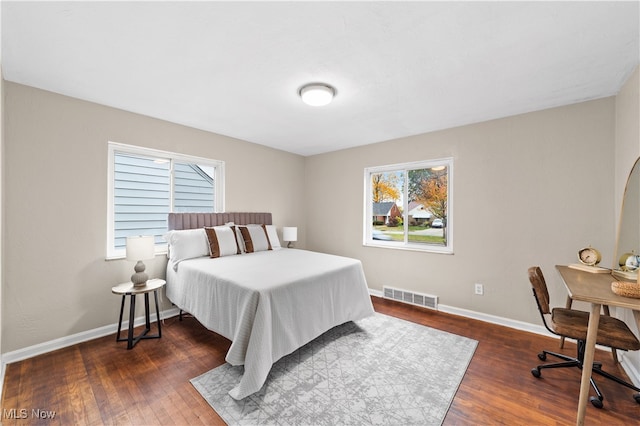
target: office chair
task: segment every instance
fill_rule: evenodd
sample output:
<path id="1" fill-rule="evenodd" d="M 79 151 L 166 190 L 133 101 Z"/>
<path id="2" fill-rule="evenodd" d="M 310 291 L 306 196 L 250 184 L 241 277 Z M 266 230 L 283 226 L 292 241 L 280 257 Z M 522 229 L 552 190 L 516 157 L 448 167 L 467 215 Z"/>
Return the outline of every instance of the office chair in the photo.
<path id="1" fill-rule="evenodd" d="M 619 363 L 616 350 L 615 348 L 611 348 L 611 352 L 614 363 L 617 364 Z M 571 309 L 573 301 L 571 297 L 567 295 L 566 308 L 567 309 Z M 610 314 L 609 307 L 606 305 L 602 305 L 603 313 L 604 315 L 611 316 Z M 560 339 L 560 343 L 559 345 L 560 349 L 564 349 L 564 344 L 565 338 L 563 335 Z"/>
<path id="2" fill-rule="evenodd" d="M 539 365 L 531 370 L 532 375 L 537 378 L 541 377 L 541 369 L 554 368 L 576 367 L 581 370 L 583 365 L 588 324 L 589 313 L 572 309 L 560 308 L 549 309 L 549 295 L 545 279 L 540 268 L 536 266 L 528 268 L 529 278 L 541 317 L 545 328 L 556 335 L 577 340 L 577 353 L 575 357 L 544 350 L 538 354 L 538 358 L 544 362 L 549 354 L 564 361 Z M 622 320 L 604 315 L 600 317 L 597 338 L 597 344 L 620 350 L 640 350 L 640 341 Z M 631 389 L 640 392 L 639 388 L 607 372 L 603 371 L 601 363 L 594 362 L 592 371 Z M 602 408 L 604 398 L 592 376 L 590 382 L 597 396 L 592 396 L 588 399 L 595 407 Z M 640 393 L 632 395 L 640 405 Z M 550 314 L 550 323 L 547 322 L 547 318 Z"/>

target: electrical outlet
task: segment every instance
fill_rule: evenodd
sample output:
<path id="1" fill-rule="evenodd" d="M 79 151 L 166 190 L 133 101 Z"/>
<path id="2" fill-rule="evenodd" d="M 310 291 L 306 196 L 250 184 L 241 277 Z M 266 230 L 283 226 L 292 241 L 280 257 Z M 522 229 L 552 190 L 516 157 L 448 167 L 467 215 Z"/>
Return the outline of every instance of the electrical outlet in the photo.
<path id="1" fill-rule="evenodd" d="M 475 283 L 475 294 L 478 295 L 483 295 L 484 293 L 484 291 L 483 284 L 479 283 Z"/>

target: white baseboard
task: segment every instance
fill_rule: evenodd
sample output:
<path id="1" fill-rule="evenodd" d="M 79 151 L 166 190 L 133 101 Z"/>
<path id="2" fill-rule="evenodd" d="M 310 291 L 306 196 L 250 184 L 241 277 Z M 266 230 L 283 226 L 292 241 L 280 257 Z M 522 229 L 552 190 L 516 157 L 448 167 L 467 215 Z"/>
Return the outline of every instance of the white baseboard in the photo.
<path id="1" fill-rule="evenodd" d="M 379 290 L 373 289 L 368 289 L 370 295 L 378 297 L 383 298 L 383 292 Z"/>

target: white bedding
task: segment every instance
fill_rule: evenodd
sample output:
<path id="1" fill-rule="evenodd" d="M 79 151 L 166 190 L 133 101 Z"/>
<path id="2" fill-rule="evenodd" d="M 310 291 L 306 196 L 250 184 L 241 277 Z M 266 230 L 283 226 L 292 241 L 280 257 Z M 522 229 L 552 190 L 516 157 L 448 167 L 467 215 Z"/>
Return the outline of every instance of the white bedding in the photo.
<path id="1" fill-rule="evenodd" d="M 361 262 L 355 259 L 295 249 L 281 249 L 216 258 L 201 257 L 180 262 L 175 272 L 172 267 L 167 268 L 167 296 L 178 307 L 192 314 L 207 328 L 231 340 L 232 344 L 226 356 L 226 361 L 233 365 L 244 365 L 244 374 L 239 384 L 228 393 L 235 399 L 241 399 L 260 390 L 274 362 L 314 339 L 331 328 L 349 321 L 356 321 L 374 313 Z"/>

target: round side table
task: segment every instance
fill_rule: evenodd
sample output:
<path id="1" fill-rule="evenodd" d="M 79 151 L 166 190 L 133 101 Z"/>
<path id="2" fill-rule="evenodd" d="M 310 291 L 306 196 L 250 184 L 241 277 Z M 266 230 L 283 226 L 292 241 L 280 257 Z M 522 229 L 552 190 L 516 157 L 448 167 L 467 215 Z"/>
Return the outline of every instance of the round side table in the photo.
<path id="1" fill-rule="evenodd" d="M 130 282 L 120 284 L 116 286 L 112 287 L 112 293 L 122 295 L 122 299 L 116 341 L 127 341 L 127 349 L 130 350 L 142 339 L 146 339 L 161 338 L 161 325 L 157 292 L 166 284 L 166 281 L 161 279 L 149 279 L 145 286 L 136 287 Z M 140 333 L 137 337 L 133 335 L 135 315 L 135 301 L 138 294 L 144 294 L 145 310 L 145 330 Z M 148 334 L 151 328 L 149 306 L 149 292 L 154 294 L 158 332 L 154 335 Z M 120 337 L 121 333 L 123 314 L 126 296 L 130 296 L 130 308 L 128 328 L 128 334 L 126 338 Z"/>

